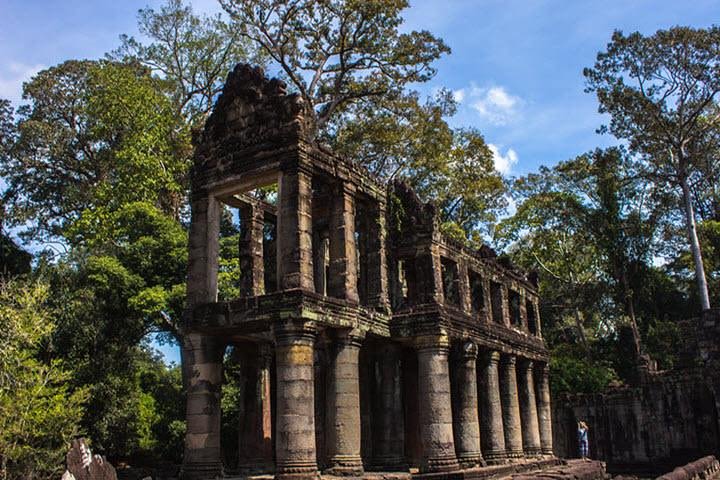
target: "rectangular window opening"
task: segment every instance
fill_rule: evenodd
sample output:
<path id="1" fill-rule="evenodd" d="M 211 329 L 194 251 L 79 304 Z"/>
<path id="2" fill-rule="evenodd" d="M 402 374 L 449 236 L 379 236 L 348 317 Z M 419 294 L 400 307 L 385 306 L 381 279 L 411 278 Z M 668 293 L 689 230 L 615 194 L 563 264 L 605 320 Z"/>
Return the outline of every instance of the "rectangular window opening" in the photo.
<path id="1" fill-rule="evenodd" d="M 482 278 L 477 272 L 469 271 L 469 282 L 471 298 L 471 307 L 473 314 L 479 314 L 485 307 L 485 302 Z"/>
<path id="2" fill-rule="evenodd" d="M 520 294 L 513 290 L 509 290 L 509 311 L 510 315 L 511 325 L 517 328 L 522 328 L 522 323 L 520 307 Z"/>
<path id="3" fill-rule="evenodd" d="M 536 316 L 535 305 L 529 299 L 526 303 L 527 318 L 528 324 L 528 329 L 532 335 L 537 335 L 537 321 Z"/>

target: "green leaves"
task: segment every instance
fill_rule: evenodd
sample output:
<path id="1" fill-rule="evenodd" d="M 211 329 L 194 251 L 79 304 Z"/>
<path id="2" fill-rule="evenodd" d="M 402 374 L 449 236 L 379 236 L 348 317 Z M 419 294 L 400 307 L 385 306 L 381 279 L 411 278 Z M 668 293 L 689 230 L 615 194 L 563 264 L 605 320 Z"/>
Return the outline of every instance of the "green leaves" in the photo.
<path id="1" fill-rule="evenodd" d="M 239 62 L 251 59 L 255 63 L 263 63 L 263 57 L 254 53 L 251 47 L 241 35 L 241 31 L 224 20 L 220 15 L 208 16 L 195 15 L 190 4 L 180 0 L 168 0 L 158 11 L 148 7 L 138 12 L 138 27 L 141 34 L 150 40 L 148 44 L 126 35 L 121 36 L 122 46 L 108 56 L 113 59 L 131 63 L 137 62 L 148 68 L 162 79 L 163 90 L 167 93 L 177 118 L 183 118 L 188 125 L 200 127 L 210 110 L 228 72 Z"/>
<path id="2" fill-rule="evenodd" d="M 393 91 L 400 91 L 413 82 L 428 81 L 436 73 L 431 63 L 450 50 L 442 41 L 426 31 L 418 32 L 400 33 L 399 28 L 403 21 L 401 13 L 409 4 L 404 0 L 332 0 L 328 1 L 306 0 L 287 2 L 272 0 L 220 0 L 221 4 L 235 22 L 235 27 L 254 45 L 268 56 L 316 114 L 316 124 L 320 132 L 349 106 L 362 99 L 379 98 Z"/>
<path id="3" fill-rule="evenodd" d="M 85 389 L 71 389 L 68 381 L 71 376 L 68 366 L 59 360 L 41 361 L 41 347 L 47 343 L 55 328 L 53 314 L 46 302 L 48 295 L 48 286 L 40 283 L 14 281 L 9 283 L 0 283 L 0 454 L 7 463 L 9 469 L 6 473 L 10 479 L 37 477 L 41 478 L 56 477 L 61 469 L 68 442 L 80 433 L 79 424 L 87 394 Z"/>
<path id="4" fill-rule="evenodd" d="M 717 104 L 720 91 L 720 28 L 714 26 L 707 29 L 680 27 L 657 31 L 654 35 L 646 37 L 637 32 L 627 35 L 616 30 L 605 52 L 599 52 L 594 68 L 583 70 L 587 81 L 586 91 L 596 92 L 600 104 L 599 112 L 610 114 L 611 118 L 608 130 L 617 137 L 628 141 L 632 150 L 642 156 L 647 164 L 647 177 L 657 185 L 665 188 L 659 190 L 666 196 L 670 191 L 679 197 L 676 208 L 684 217 L 688 245 L 693 255 L 698 294 L 702 310 L 710 308 L 709 296 L 701 249 L 696 230 L 695 214 L 697 195 L 693 190 L 694 184 L 703 184 L 703 176 L 709 174 L 714 178 L 720 161 L 711 145 L 716 144 L 720 121 Z"/>
<path id="5" fill-rule="evenodd" d="M 189 166 L 189 132 L 180 119 L 176 118 L 171 104 L 158 89 L 156 82 L 144 71 L 135 67 L 106 62 L 70 61 L 41 72 L 25 86 L 25 98 L 32 102 L 20 110 L 17 126 L 18 136 L 7 157 L 0 157 L 0 173 L 8 183 L 6 208 L 10 225 L 29 225 L 25 233 L 37 240 L 67 235 L 73 224 L 89 211 L 95 212 L 95 224 L 125 203 L 143 201 L 153 204 L 170 214 L 178 215 L 184 200 L 186 177 Z"/>

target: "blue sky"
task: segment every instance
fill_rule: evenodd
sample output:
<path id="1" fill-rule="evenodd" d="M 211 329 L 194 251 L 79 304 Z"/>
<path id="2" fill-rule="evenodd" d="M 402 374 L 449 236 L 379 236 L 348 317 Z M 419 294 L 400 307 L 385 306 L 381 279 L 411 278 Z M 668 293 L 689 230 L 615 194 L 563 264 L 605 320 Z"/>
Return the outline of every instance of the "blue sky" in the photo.
<path id="1" fill-rule="evenodd" d="M 613 142 L 613 138 L 597 136 L 594 130 L 603 123 L 594 96 L 583 92 L 582 69 L 593 64 L 597 52 L 604 49 L 614 29 L 650 34 L 659 29 L 677 25 L 707 27 L 720 20 L 720 3 L 716 0 L 612 0 L 600 1 L 578 0 L 413 0 L 405 15 L 408 28 L 429 30 L 443 38 L 454 52 L 437 63 L 438 75 L 422 89 L 429 94 L 438 87 L 451 88 L 460 102 L 459 113 L 451 120 L 454 126 L 478 127 L 496 154 L 496 165 L 505 175 L 521 175 Z M 136 11 L 145 6 L 157 7 L 163 2 L 156 0 L 0 0 L 0 97 L 19 102 L 22 82 L 39 70 L 71 58 L 97 58 L 118 45 L 121 32 L 136 35 Z M 192 1 L 195 11 L 206 12 L 220 11 L 215 0 Z M 171 359 L 178 359 L 175 351 L 167 351 Z"/>
<path id="2" fill-rule="evenodd" d="M 496 164 L 504 174 L 519 175 L 613 142 L 594 133 L 603 120 L 596 112 L 594 95 L 583 93 L 582 68 L 592 65 L 597 52 L 607 44 L 613 29 L 649 33 L 678 24 L 705 27 L 720 19 L 720 3 L 716 0 L 627 0 L 621 1 L 555 0 L 412 0 L 406 15 L 408 28 L 429 30 L 445 39 L 454 52 L 437 63 L 438 76 L 423 89 L 427 93 L 440 86 L 452 89 L 462 101 L 459 113 L 451 122 L 456 126 L 473 126 L 479 128 L 497 153 Z M 70 58 L 97 58 L 118 45 L 118 36 L 122 33 L 136 34 L 136 11 L 147 5 L 158 8 L 160 0 L 0 0 L 0 97 L 19 100 L 22 82 L 38 70 Z M 195 10 L 202 12 L 220 11 L 216 0 L 192 1 Z"/>

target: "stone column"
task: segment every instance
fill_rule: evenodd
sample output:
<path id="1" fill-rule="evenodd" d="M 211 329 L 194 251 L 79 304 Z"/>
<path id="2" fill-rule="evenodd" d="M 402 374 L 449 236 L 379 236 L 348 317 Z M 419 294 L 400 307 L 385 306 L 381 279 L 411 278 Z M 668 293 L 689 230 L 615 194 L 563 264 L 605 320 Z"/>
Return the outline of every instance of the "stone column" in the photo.
<path id="1" fill-rule="evenodd" d="M 386 251 L 386 230 L 385 226 L 386 222 L 386 208 L 384 203 L 378 202 L 370 212 L 365 213 L 372 216 L 367 223 L 367 239 L 366 264 L 367 268 L 365 284 L 367 289 L 367 301 L 369 305 L 382 309 L 387 309 L 389 304 L 389 288 L 387 258 Z"/>
<path id="2" fill-rule="evenodd" d="M 435 302 L 442 304 L 445 302 L 443 285 L 441 255 L 437 244 L 433 243 L 430 247 L 433 279 L 431 284 L 432 286 L 432 296 Z"/>
<path id="3" fill-rule="evenodd" d="M 498 363 L 501 355 L 496 351 L 485 351 L 482 357 L 482 364 L 479 379 L 480 408 L 481 416 L 480 422 L 481 426 L 481 442 L 484 459 L 490 464 L 496 464 L 503 463 L 506 457 L 506 449 L 504 437 L 503 423 L 498 374 Z"/>
<path id="4" fill-rule="evenodd" d="M 310 291 L 314 291 L 312 247 L 312 180 L 310 175 L 301 169 L 282 171 L 279 180 L 277 231 L 277 272 L 279 289 L 283 290 L 299 288 Z"/>
<path id="5" fill-rule="evenodd" d="M 542 338 L 542 329 L 541 325 L 540 312 L 539 303 L 536 298 L 535 298 L 532 303 L 533 303 L 533 308 L 535 312 L 535 316 L 536 328 L 537 334 L 536 332 L 537 337 Z"/>
<path id="6" fill-rule="evenodd" d="M 527 360 L 520 362 L 518 374 L 518 388 L 520 399 L 520 404 L 524 452 L 527 457 L 533 457 L 541 454 L 540 431 L 539 433 L 538 416 L 534 389 L 533 368 L 533 362 Z"/>
<path id="7" fill-rule="evenodd" d="M 225 344 L 218 338 L 195 333 L 187 333 L 183 339 L 184 357 L 189 373 L 189 383 L 186 394 L 186 422 L 185 449 L 181 477 L 189 480 L 212 478 L 223 475 L 222 459 L 220 439 L 221 412 L 220 401 L 222 378 L 222 363 Z"/>
<path id="8" fill-rule="evenodd" d="M 535 370 L 537 390 L 537 408 L 539 420 L 540 441 L 542 454 L 547 455 L 553 455 L 551 400 L 549 381 L 549 367 L 546 362 L 541 364 L 536 364 Z"/>
<path id="9" fill-rule="evenodd" d="M 418 354 L 419 414 L 422 449 L 422 459 L 420 469 L 425 473 L 454 471 L 459 469 L 454 446 L 450 384 L 448 358 L 449 348 L 447 338 L 420 338 L 417 347 Z"/>
<path id="10" fill-rule="evenodd" d="M 239 354 L 241 364 L 240 368 L 245 380 L 244 405 L 243 413 L 241 417 L 239 441 L 239 468 L 248 473 L 266 472 L 272 468 L 272 449 L 270 381 L 270 372 L 272 357 L 272 353 L 269 345 L 263 344 L 250 347 L 242 346 L 236 347 Z"/>
<path id="11" fill-rule="evenodd" d="M 330 217 L 330 259 L 328 284 L 328 295 L 357 303 L 359 299 L 358 294 L 357 276 L 355 225 L 355 190 L 352 184 L 344 183 L 336 191 L 333 200 Z"/>
<path id="12" fill-rule="evenodd" d="M 316 478 L 318 471 L 317 467 L 314 416 L 314 344 L 316 335 L 313 330 L 299 326 L 285 325 L 277 325 L 275 329 L 276 347 L 276 378 L 277 387 L 276 398 L 276 478 Z"/>
<path id="13" fill-rule="evenodd" d="M 500 363 L 500 388 L 505 445 L 508 458 L 513 459 L 523 458 L 523 441 L 517 383 L 516 368 L 516 357 L 513 355 L 502 355 Z"/>
<path id="14" fill-rule="evenodd" d="M 378 389 L 378 396 L 373 414 L 378 417 L 373 427 L 373 436 L 374 440 L 372 461 L 374 470 L 396 471 L 406 469 L 404 454 L 404 422 L 402 396 L 401 365 L 401 353 L 398 345 L 390 343 L 380 347 L 376 357 L 378 363 L 380 375 Z"/>
<path id="15" fill-rule="evenodd" d="M 521 327 L 524 332 L 530 333 L 528 318 L 527 305 L 527 297 L 525 289 L 521 288 L 519 292 L 519 306 Z"/>
<path id="16" fill-rule="evenodd" d="M 478 352 L 477 346 L 472 342 L 468 341 L 463 344 L 456 360 L 454 371 L 454 392 L 453 427 L 456 452 L 460 465 L 464 468 L 471 468 L 484 463 L 481 453 L 477 382 L 476 364 Z"/>
<path id="17" fill-rule="evenodd" d="M 326 441 L 329 464 L 327 473 L 335 475 L 363 475 L 363 466 L 361 456 L 361 429 L 359 379 L 359 355 L 362 338 L 349 332 L 341 332 L 336 335 L 333 343 L 330 347 L 330 367 L 328 372 Z"/>
<path id="18" fill-rule="evenodd" d="M 257 296 L 265 293 L 264 282 L 263 244 L 264 230 L 264 210 L 258 206 L 253 204 L 245 204 L 239 208 L 240 224 L 239 258 L 240 262 L 240 295 L 245 296 Z"/>
<path id="19" fill-rule="evenodd" d="M 329 265 L 329 247 L 330 243 L 327 230 L 326 231 L 314 232 L 314 241 L 318 242 L 314 246 L 314 260 L 313 258 L 315 292 L 322 295 L 327 295 L 328 291 L 328 281 L 326 273 L 326 266 Z"/>
<path id="20" fill-rule="evenodd" d="M 466 261 L 462 261 L 458 263 L 459 288 L 460 306 L 463 311 L 469 314 L 473 313 L 472 302 L 472 294 L 469 279 L 469 275 L 468 266 Z"/>
<path id="21" fill-rule="evenodd" d="M 217 199 L 193 191 L 191 203 L 191 222 L 189 236 L 189 246 L 187 292 L 187 304 L 189 309 L 199 304 L 217 301 L 218 250 L 220 217 L 221 208 Z"/>

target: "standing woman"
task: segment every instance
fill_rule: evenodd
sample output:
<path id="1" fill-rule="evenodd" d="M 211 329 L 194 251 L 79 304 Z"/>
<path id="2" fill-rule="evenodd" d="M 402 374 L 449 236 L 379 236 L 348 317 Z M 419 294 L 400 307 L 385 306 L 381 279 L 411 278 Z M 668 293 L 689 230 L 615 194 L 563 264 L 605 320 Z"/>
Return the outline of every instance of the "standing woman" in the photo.
<path id="1" fill-rule="evenodd" d="M 578 434 L 579 452 L 582 459 L 588 459 L 588 427 L 586 423 L 582 421 L 578 421 Z"/>

